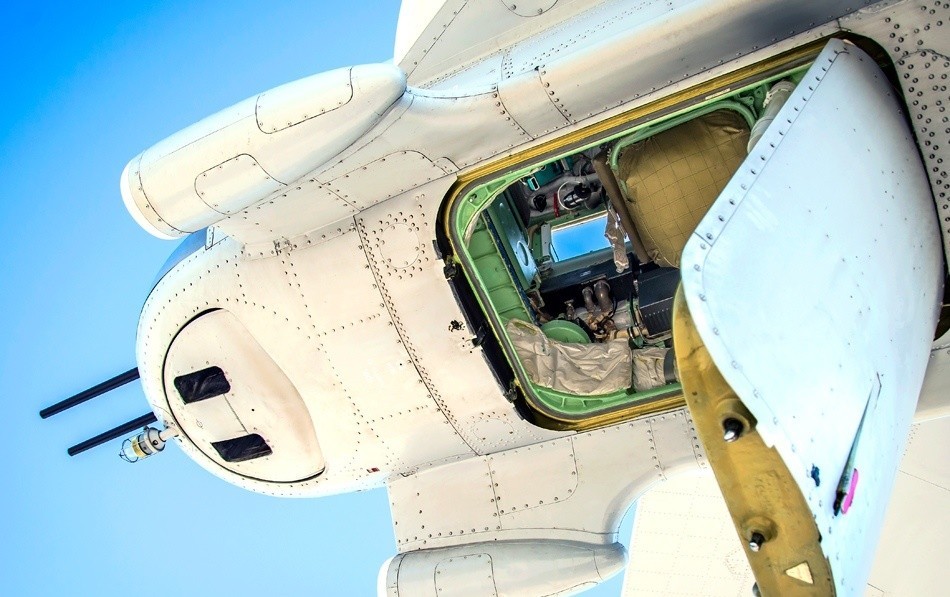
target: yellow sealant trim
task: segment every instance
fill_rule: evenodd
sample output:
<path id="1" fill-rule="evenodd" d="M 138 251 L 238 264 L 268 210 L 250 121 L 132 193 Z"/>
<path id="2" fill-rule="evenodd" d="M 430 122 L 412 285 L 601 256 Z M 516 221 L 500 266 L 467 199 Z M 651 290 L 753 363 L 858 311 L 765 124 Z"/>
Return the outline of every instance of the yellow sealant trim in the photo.
<path id="1" fill-rule="evenodd" d="M 756 421 L 716 367 L 695 326 L 680 285 L 674 301 L 673 330 L 678 366 L 685 397 L 692 419 L 745 550 L 761 595 L 772 596 L 834 596 L 835 589 L 831 567 L 821 547 L 821 535 L 806 500 L 791 473 L 775 448 L 768 448 L 756 429 Z M 727 441 L 727 430 L 732 440 Z"/>

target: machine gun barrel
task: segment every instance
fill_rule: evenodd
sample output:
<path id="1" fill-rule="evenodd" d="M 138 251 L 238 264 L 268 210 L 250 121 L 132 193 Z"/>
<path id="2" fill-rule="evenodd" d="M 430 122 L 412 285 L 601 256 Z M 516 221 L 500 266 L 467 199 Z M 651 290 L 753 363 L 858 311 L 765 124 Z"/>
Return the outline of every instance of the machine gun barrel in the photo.
<path id="1" fill-rule="evenodd" d="M 73 446 L 68 449 L 68 455 L 73 456 L 109 441 L 137 430 L 157 421 L 155 414 L 150 412 L 137 418 L 120 425 Z"/>
<path id="2" fill-rule="evenodd" d="M 44 419 L 63 411 L 122 386 L 139 378 L 139 372 L 136 367 L 130 370 L 105 381 L 62 401 L 45 408 L 40 411 L 40 417 Z"/>

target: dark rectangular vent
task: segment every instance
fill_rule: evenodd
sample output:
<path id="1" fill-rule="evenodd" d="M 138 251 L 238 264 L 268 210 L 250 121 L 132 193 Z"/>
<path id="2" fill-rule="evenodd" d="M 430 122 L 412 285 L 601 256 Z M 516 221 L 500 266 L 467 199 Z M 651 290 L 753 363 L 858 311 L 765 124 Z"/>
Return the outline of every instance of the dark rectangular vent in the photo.
<path id="1" fill-rule="evenodd" d="M 639 309 L 643 322 L 647 329 L 647 337 L 653 337 L 670 332 L 672 328 L 672 309 L 674 296 L 680 280 L 679 270 L 674 268 L 660 268 L 645 273 L 638 279 L 639 301 Z"/>
<path id="2" fill-rule="evenodd" d="M 211 367 L 177 377 L 173 380 L 175 386 L 185 404 L 196 402 L 224 394 L 230 391 L 231 387 L 222 369 L 216 366 Z"/>
<path id="3" fill-rule="evenodd" d="M 222 459 L 228 462 L 241 462 L 267 456 L 271 454 L 272 450 L 261 436 L 257 434 L 252 434 L 235 438 L 211 443 Z"/>
<path id="4" fill-rule="evenodd" d="M 673 299 L 664 299 L 666 300 L 651 304 L 641 309 L 641 315 L 644 325 L 647 330 L 647 337 L 650 338 L 670 332 L 672 328 L 672 315 Z"/>

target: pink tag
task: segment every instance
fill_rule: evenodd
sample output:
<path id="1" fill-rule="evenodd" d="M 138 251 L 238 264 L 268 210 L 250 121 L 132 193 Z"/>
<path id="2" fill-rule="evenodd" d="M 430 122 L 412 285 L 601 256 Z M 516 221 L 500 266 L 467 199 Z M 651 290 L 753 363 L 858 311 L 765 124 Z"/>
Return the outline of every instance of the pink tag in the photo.
<path id="1" fill-rule="evenodd" d="M 858 469 L 855 468 L 851 476 L 849 488 L 841 507 L 842 513 L 847 513 L 852 503 L 855 493 L 856 486 L 858 482 L 859 476 Z"/>

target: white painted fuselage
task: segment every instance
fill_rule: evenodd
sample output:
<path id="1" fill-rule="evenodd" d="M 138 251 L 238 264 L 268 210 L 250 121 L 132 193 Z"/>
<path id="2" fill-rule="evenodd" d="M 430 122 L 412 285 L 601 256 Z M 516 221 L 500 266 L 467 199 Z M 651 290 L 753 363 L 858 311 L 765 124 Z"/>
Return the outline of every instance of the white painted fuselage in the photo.
<path id="1" fill-rule="evenodd" d="M 921 232 L 921 276 L 928 276 L 928 289 L 895 288 L 924 296 L 895 337 L 915 359 L 899 366 L 902 390 L 916 397 L 924 378 L 950 242 L 946 165 L 950 152 L 946 115 L 950 12 L 945 4 L 916 2 L 849 3 L 721 2 L 519 2 L 517 9 L 502 2 L 419 3 L 419 16 L 402 14 L 395 64 L 365 65 L 317 75 L 252 97 L 163 141 L 131 161 L 122 177 L 123 200 L 138 222 L 152 233 L 168 237 L 192 235 L 186 252 L 160 277 L 142 309 L 136 357 L 147 397 L 160 422 L 179 431 L 177 442 L 199 465 L 232 484 L 274 496 L 311 497 L 388 486 L 399 555 L 380 572 L 380 594 L 419 595 L 455 590 L 495 590 L 499 594 L 549 594 L 585 589 L 621 569 L 625 558 L 616 533 L 624 511 L 656 483 L 681 474 L 707 472 L 705 455 L 686 406 L 581 431 L 542 428 L 515 399 L 482 350 L 480 335 L 494 332 L 473 325 L 445 277 L 453 262 L 443 252 L 445 202 L 472 174 L 510 158 L 510 171 L 561 138 L 596 139 L 616 117 L 638 110 L 662 112 L 664 99 L 821 40 L 850 33 L 875 41 L 893 64 L 923 163 L 916 192 L 933 195 L 918 216 L 930 227 Z M 922 420 L 945 413 L 946 358 L 937 350 L 919 410 Z M 224 371 L 230 388 L 225 394 L 184 398 L 178 379 L 215 366 Z M 231 458 L 220 443 L 256 435 L 267 445 L 264 458 Z M 855 591 L 867 578 L 836 585 L 841 592 Z M 853 348 L 853 359 L 871 358 L 874 348 Z M 874 549 L 855 569 L 867 572 Z"/>

